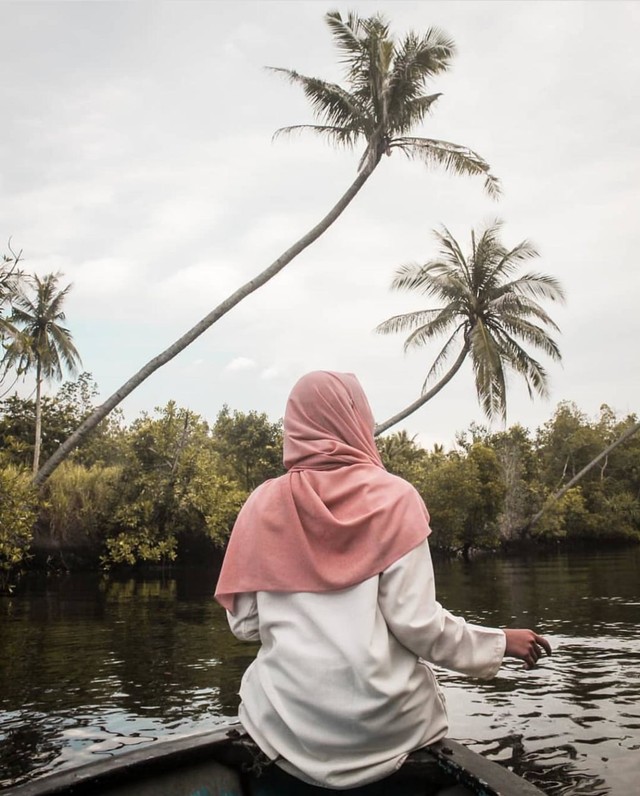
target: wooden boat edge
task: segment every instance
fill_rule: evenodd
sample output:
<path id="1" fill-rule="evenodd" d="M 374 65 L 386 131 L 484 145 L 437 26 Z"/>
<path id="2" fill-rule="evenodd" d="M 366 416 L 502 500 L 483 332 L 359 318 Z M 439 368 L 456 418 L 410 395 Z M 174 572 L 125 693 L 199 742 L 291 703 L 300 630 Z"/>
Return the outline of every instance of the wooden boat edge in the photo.
<path id="1" fill-rule="evenodd" d="M 499 796 L 544 796 L 544 792 L 532 783 L 501 765 L 476 752 L 459 742 L 447 738 L 423 750 L 419 750 L 410 756 L 416 758 L 426 753 L 435 757 L 442 769 L 453 775 L 459 783 L 471 785 L 471 780 L 485 785 L 487 794 L 494 792 Z"/>
<path id="2" fill-rule="evenodd" d="M 206 758 L 224 741 L 228 741 L 236 735 L 240 736 L 244 732 L 239 722 L 230 721 L 208 731 L 179 737 L 169 737 L 147 744 L 140 748 L 126 751 L 95 762 L 90 762 L 76 767 L 48 773 L 30 782 L 0 790 L 3 796 L 48 796 L 66 792 L 73 788 L 79 790 L 89 785 L 98 783 L 110 786 L 124 780 L 131 771 L 142 772 L 147 768 L 161 764 L 164 769 L 175 765 L 193 763 Z"/>
<path id="3" fill-rule="evenodd" d="M 0 790 L 0 796 L 54 796 L 58 794 L 91 793 L 96 786 L 113 787 L 128 781 L 131 776 L 140 777 L 149 772 L 157 773 L 178 766 L 214 760 L 234 768 L 245 764 L 252 758 L 250 748 L 255 747 L 238 720 L 230 720 L 209 731 L 176 738 L 169 737 L 105 759 L 47 774 L 30 782 Z M 444 775 L 487 796 L 545 796 L 539 788 L 500 765 L 452 739 L 446 738 L 437 743 L 411 753 L 403 767 L 421 772 Z"/>

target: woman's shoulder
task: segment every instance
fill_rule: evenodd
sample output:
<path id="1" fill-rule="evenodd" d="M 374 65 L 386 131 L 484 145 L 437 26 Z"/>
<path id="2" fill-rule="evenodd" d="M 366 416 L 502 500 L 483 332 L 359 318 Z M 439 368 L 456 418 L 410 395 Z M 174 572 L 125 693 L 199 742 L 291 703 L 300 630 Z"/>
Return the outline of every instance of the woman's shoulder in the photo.
<path id="1" fill-rule="evenodd" d="M 408 507 L 419 507 L 421 511 L 424 504 L 423 498 L 413 484 L 401 477 L 380 468 L 377 475 L 373 476 L 369 482 L 368 489 L 375 489 L 380 496 L 387 500 L 392 499 L 396 503 L 401 503 Z"/>
<path id="2" fill-rule="evenodd" d="M 405 479 L 399 476 L 384 470 L 384 478 L 388 485 L 397 489 L 399 493 L 405 493 L 408 495 L 415 495 L 419 496 L 419 493 L 415 486 Z"/>
<path id="3" fill-rule="evenodd" d="M 251 491 L 247 498 L 246 503 L 252 502 L 259 498 L 263 498 L 281 489 L 284 484 L 284 480 L 287 478 L 287 474 L 272 478 L 265 481 L 260 484 Z"/>

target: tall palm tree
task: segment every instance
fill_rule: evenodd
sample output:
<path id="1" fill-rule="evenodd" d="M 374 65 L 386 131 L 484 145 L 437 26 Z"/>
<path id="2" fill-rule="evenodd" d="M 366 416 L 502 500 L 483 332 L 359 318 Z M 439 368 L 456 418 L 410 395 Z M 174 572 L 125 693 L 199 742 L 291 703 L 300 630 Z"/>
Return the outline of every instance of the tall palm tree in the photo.
<path id="1" fill-rule="evenodd" d="M 345 85 L 341 86 L 287 69 L 275 69 L 302 88 L 309 99 L 318 124 L 289 127 L 277 132 L 309 129 L 326 137 L 333 143 L 350 148 L 361 146 L 362 152 L 356 177 L 332 209 L 310 230 L 263 271 L 232 294 L 172 345 L 145 365 L 98 408 L 62 445 L 44 465 L 35 480 L 41 484 L 74 447 L 122 400 L 157 369 L 172 359 L 237 304 L 272 278 L 330 227 L 354 198 L 379 164 L 383 154 L 389 155 L 397 149 L 428 164 L 439 164 L 454 173 L 482 176 L 489 195 L 496 195 L 500 188 L 486 161 L 471 149 L 447 142 L 410 136 L 412 129 L 426 118 L 439 94 L 425 94 L 425 87 L 433 77 L 447 70 L 455 50 L 453 42 L 433 27 L 423 36 L 411 32 L 397 42 L 391 35 L 387 23 L 378 15 L 366 19 L 350 13 L 345 19 L 336 11 L 324 16 L 345 70 Z"/>
<path id="2" fill-rule="evenodd" d="M 558 327 L 536 299 L 563 301 L 564 294 L 560 283 L 552 276 L 531 272 L 516 276 L 522 264 L 539 254 L 527 240 L 509 250 L 499 240 L 501 222 L 496 222 L 484 230 L 478 239 L 472 230 L 470 253 L 465 257 L 459 244 L 445 227 L 434 233 L 441 246 L 437 257 L 423 265 L 409 264 L 398 269 L 392 283 L 392 289 L 413 291 L 438 300 L 439 306 L 395 316 L 380 324 L 375 330 L 384 334 L 411 331 L 405 342 L 405 350 L 420 347 L 444 334 L 448 336 L 427 375 L 419 398 L 400 412 L 376 427 L 375 433 L 380 434 L 415 411 L 441 390 L 460 369 L 466 359 L 470 357 L 475 377 L 475 386 L 480 405 L 489 418 L 499 415 L 506 420 L 507 400 L 506 371 L 511 370 L 524 379 L 530 394 L 547 395 L 548 378 L 544 367 L 523 348 L 523 343 L 537 348 L 557 362 L 561 359 L 559 348 L 547 330 L 558 331 Z M 427 390 L 430 382 L 439 375 L 456 350 L 457 354 L 454 362 L 434 386 Z"/>
<path id="3" fill-rule="evenodd" d="M 74 374 L 80 361 L 80 357 L 74 345 L 69 330 L 61 324 L 65 319 L 63 304 L 72 285 L 59 289 L 59 274 L 49 274 L 41 278 L 33 276 L 34 297 L 22 291 L 15 298 L 11 320 L 17 331 L 17 335 L 7 348 L 4 359 L 7 367 L 16 367 L 20 375 L 35 370 L 35 426 L 33 470 L 35 476 L 39 467 L 42 431 L 42 383 L 52 379 L 61 380 L 64 369 Z"/>

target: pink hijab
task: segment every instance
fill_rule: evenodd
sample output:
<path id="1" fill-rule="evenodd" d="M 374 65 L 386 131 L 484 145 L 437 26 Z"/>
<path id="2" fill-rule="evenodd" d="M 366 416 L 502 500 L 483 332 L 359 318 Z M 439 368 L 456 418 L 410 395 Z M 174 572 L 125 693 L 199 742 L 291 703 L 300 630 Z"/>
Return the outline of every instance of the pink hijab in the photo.
<path id="1" fill-rule="evenodd" d="M 354 374 L 317 371 L 303 376 L 291 391 L 284 416 L 284 463 L 287 474 L 264 483 L 249 496 L 234 525 L 216 590 L 216 599 L 232 613 L 236 593 L 262 591 L 295 592 L 318 592 L 338 590 L 355 585 L 379 573 L 423 541 L 430 534 L 429 515 L 419 493 L 407 482 L 385 471 L 373 438 L 374 419 L 364 392 Z"/>

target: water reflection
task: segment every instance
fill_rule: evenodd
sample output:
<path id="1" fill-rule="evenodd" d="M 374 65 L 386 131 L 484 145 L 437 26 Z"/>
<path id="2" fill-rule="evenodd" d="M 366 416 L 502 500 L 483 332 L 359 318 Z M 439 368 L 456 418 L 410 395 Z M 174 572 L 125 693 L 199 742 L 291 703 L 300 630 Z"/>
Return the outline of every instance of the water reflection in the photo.
<path id="1" fill-rule="evenodd" d="M 1 603 L 0 628 L 3 651 L 0 661 L 0 681 L 3 685 L 0 700 L 0 782 L 2 786 L 27 778 L 29 774 L 91 759 L 95 755 L 111 753 L 131 744 L 150 743 L 162 734 L 183 734 L 218 723 L 221 717 L 237 712 L 237 672 L 230 674 L 228 664 L 233 657 L 247 665 L 253 650 L 235 641 L 228 632 L 224 616 L 211 601 L 211 574 L 204 580 L 191 572 L 187 578 L 118 581 L 94 575 L 77 575 L 55 578 L 32 577 L 21 595 Z"/>
<path id="2" fill-rule="evenodd" d="M 238 642 L 229 633 L 223 611 L 211 599 L 216 573 L 192 569 L 150 578 L 109 578 L 94 574 L 28 578 L 17 597 L 0 599 L 0 684 L 0 787 L 61 767 L 74 765 L 133 746 L 152 742 L 161 735 L 182 735 L 211 727 L 237 710 L 237 691 L 241 674 L 254 656 L 256 647 Z M 531 780 L 553 796 L 621 796 L 633 792 L 640 769 L 640 644 L 637 629 L 640 618 L 640 549 L 593 555 L 504 560 L 485 556 L 470 562 L 436 562 L 440 600 L 472 621 L 495 625 L 537 626 L 551 638 L 555 653 L 533 672 L 526 672 L 515 662 L 506 664 L 493 682 L 480 683 L 443 671 L 440 675 L 449 706 L 452 735 Z"/>

